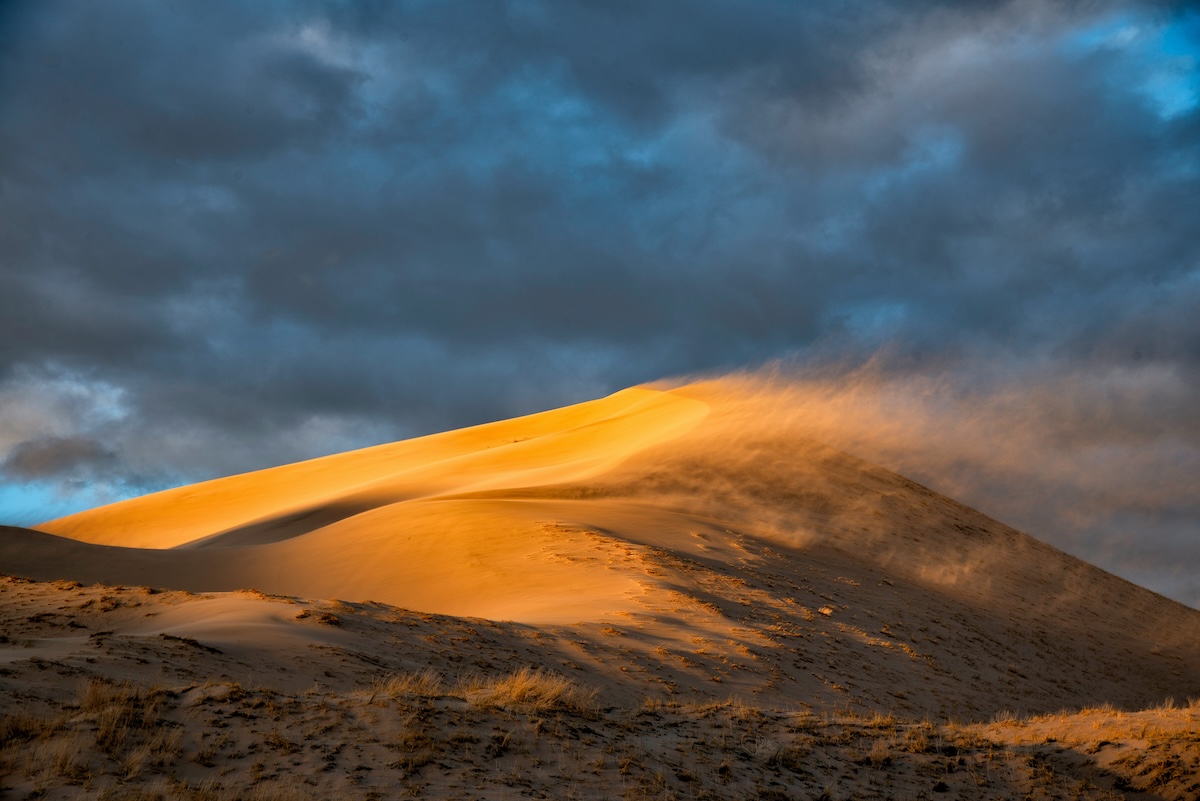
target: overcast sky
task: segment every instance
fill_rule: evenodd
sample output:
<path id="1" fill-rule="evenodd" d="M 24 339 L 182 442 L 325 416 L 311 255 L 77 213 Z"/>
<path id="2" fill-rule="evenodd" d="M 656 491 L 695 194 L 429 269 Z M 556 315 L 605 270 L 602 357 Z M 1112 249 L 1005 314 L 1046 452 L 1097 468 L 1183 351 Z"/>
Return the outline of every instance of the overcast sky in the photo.
<path id="1" fill-rule="evenodd" d="M 873 365 L 888 376 L 874 402 L 884 410 L 901 398 L 930 432 L 949 419 L 935 456 L 883 447 L 880 458 L 1052 543 L 1196 606 L 1200 591 L 1200 14 L 1181 3 L 1023 1 L 1015 2 L 234 2 L 84 1 L 0 5 L 0 521 L 25 525 L 139 492 L 581 401 L 661 376 L 749 367 L 784 358 L 801 377 L 812 364 Z M 1015 457 L 1005 433 L 1022 420 L 1028 462 Z M 1004 477 L 988 472 L 989 454 L 1004 452 Z"/>

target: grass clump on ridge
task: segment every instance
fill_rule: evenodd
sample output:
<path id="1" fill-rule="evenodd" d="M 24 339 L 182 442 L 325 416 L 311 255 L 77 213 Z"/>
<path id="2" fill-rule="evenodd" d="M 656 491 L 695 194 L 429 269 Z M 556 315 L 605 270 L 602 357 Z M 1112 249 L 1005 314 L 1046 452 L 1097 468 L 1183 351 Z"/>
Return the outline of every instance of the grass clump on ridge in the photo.
<path id="1" fill-rule="evenodd" d="M 372 686 L 368 703 L 380 700 L 390 701 L 402 696 L 435 697 L 443 695 L 445 689 L 440 675 L 430 667 L 418 672 L 405 672 L 378 678 Z"/>
<path id="2" fill-rule="evenodd" d="M 401 698 L 434 698 L 446 695 L 464 696 L 472 705 L 482 708 L 504 708 L 530 712 L 558 710 L 590 715 L 597 711 L 596 691 L 582 687 L 572 680 L 554 672 L 522 666 L 514 672 L 502 675 L 472 675 L 448 687 L 437 672 L 429 668 L 416 672 L 404 672 L 381 677 L 374 681 L 366 703 L 384 703 Z"/>
<path id="3" fill-rule="evenodd" d="M 482 707 L 498 707 L 530 711 L 542 711 L 561 710 L 583 715 L 593 715 L 597 712 L 596 691 L 583 688 L 567 677 L 547 671 L 523 667 L 512 673 L 499 677 L 475 677 L 461 683 L 459 689 L 474 705 Z"/>

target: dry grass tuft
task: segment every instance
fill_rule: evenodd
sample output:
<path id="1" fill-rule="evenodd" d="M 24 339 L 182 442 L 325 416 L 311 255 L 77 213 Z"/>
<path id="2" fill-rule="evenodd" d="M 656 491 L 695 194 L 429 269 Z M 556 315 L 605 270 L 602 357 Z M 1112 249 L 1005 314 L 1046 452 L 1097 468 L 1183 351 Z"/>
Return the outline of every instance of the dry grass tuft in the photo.
<path id="1" fill-rule="evenodd" d="M 866 758 L 868 763 L 876 769 L 888 766 L 892 764 L 891 745 L 885 738 L 875 740 Z"/>
<path id="2" fill-rule="evenodd" d="M 377 678 L 371 689 L 368 703 L 383 700 L 390 701 L 403 696 L 413 696 L 429 698 L 439 697 L 444 694 L 444 684 L 440 675 L 430 667 L 418 672 L 406 672 Z"/>
<path id="3" fill-rule="evenodd" d="M 666 710 L 679 707 L 679 702 L 659 697 L 645 697 L 640 705 L 639 712 L 643 714 L 657 714 Z"/>
<path id="4" fill-rule="evenodd" d="M 1021 724 L 1021 716 L 1013 710 L 1006 709 L 995 713 L 990 720 L 992 724 L 1005 726 L 1015 726 Z"/>
<path id="5" fill-rule="evenodd" d="M 47 718 L 36 715 L 24 710 L 9 710 L 0 721 L 0 744 L 7 746 L 41 737 L 49 736 L 62 727 L 62 718 Z"/>
<path id="6" fill-rule="evenodd" d="M 915 754 L 925 754 L 936 750 L 932 743 L 931 739 L 937 734 L 933 724 L 923 723 L 908 729 L 904 734 L 902 739 L 898 744 L 898 748 L 905 752 Z"/>
<path id="7" fill-rule="evenodd" d="M 45 782 L 61 779 L 70 784 L 84 784 L 91 777 L 92 771 L 88 754 L 91 739 L 82 733 L 74 732 L 65 737 L 52 737 L 39 740 L 30 746 L 25 754 L 25 770 L 28 775 L 36 777 Z"/>
<path id="8" fill-rule="evenodd" d="M 92 680 L 82 686 L 77 696 L 77 702 L 81 715 L 95 724 L 94 748 L 118 762 L 126 779 L 135 778 L 145 770 L 162 768 L 182 754 L 182 732 L 174 727 L 167 727 L 162 718 L 167 692 L 157 688 L 144 689 L 128 683 L 116 683 L 100 680 Z"/>
<path id="9" fill-rule="evenodd" d="M 134 778 L 146 770 L 164 768 L 183 755 L 181 728 L 159 729 L 151 733 L 139 744 L 133 747 L 121 762 L 127 779 Z"/>
<path id="10" fill-rule="evenodd" d="M 91 681 L 79 696 L 81 712 L 92 714 L 97 724 L 96 745 L 102 752 L 115 757 L 123 752 L 132 739 L 141 739 L 157 722 L 158 698 L 143 694 L 140 689 L 128 684 L 110 684 L 103 682 Z"/>
<path id="11" fill-rule="evenodd" d="M 482 707 L 499 707 L 519 709 L 525 711 L 543 711 L 560 710 L 590 716 L 597 712 L 596 691 L 585 689 L 566 677 L 555 673 L 523 667 L 513 673 L 499 678 L 470 679 L 460 686 L 460 691 L 476 705 Z"/>
<path id="12" fill-rule="evenodd" d="M 1147 711 L 1149 711 L 1161 714 L 1173 711 L 1177 708 L 1175 699 L 1172 697 L 1167 697 L 1158 705 L 1149 707 Z"/>

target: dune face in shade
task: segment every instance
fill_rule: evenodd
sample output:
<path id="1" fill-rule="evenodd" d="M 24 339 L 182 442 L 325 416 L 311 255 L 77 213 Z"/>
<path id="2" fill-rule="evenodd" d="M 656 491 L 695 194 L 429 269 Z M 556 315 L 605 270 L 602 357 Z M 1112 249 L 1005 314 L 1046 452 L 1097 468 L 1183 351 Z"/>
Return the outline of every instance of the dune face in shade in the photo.
<path id="1" fill-rule="evenodd" d="M 563 409 L 202 483 L 103 507 L 0 536 L 0 571 L 42 580 L 65 579 L 210 592 L 248 588 L 291 597 L 373 601 L 418 612 L 568 628 L 574 662 L 617 692 L 641 693 L 622 671 L 646 658 L 660 681 L 675 690 L 832 707 L 851 697 L 874 708 L 977 713 L 1107 702 L 1137 706 L 1170 695 L 1200 695 L 1200 613 L 1119 579 L 893 473 L 818 442 L 815 414 L 739 381 L 721 380 L 662 390 L 639 388 Z M 681 652 L 679 664 L 655 654 Z"/>

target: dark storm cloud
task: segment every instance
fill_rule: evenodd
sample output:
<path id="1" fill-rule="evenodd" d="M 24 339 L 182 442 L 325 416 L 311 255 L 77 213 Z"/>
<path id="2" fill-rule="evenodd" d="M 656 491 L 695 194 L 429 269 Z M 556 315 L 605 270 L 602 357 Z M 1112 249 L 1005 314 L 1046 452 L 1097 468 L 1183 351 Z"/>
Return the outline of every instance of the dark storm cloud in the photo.
<path id="1" fill-rule="evenodd" d="M 1119 375 L 1170 375 L 1088 434 L 1093 444 L 1145 431 L 1200 451 L 1188 405 L 1200 397 L 1200 206 L 1199 17 L 1187 4 L 1118 2 L 592 3 L 165 3 L 129 0 L 114 3 L 8 4 L 0 14 L 0 331 L 0 450 L 11 461 L 26 442 L 95 442 L 118 494 L 573 402 L 658 376 L 742 366 L 780 357 L 857 362 L 883 348 L 895 372 L 975 386 L 981 365 L 993 364 L 1029 397 L 1049 397 L 1047 376 L 1088 371 L 1095 381 L 1073 383 L 1081 408 L 1093 409 Z M 1163 542 L 1178 543 L 1195 519 L 1161 498 Z M 1097 526 L 1114 565 L 1136 563 L 1116 527 Z"/>
<path id="2" fill-rule="evenodd" d="M 83 437 L 45 437 L 40 439 L 22 442 L 11 448 L 5 460 L 0 463 L 0 471 L 15 479 L 40 479 L 103 467 L 113 462 L 116 455 L 94 440 Z"/>

